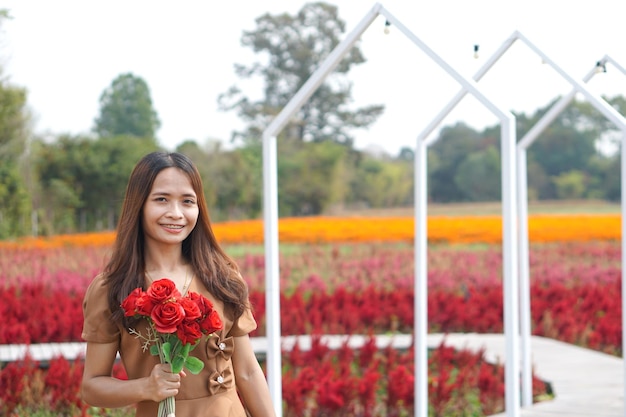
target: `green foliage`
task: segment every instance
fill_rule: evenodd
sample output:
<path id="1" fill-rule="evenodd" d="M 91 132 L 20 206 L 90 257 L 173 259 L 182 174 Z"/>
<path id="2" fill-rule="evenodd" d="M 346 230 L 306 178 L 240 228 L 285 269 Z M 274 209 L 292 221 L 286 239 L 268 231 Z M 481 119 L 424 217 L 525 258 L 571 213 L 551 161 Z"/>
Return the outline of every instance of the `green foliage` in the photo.
<path id="1" fill-rule="evenodd" d="M 100 98 L 100 115 L 95 121 L 94 131 L 101 137 L 108 137 L 120 135 L 126 135 L 144 138 L 156 138 L 156 132 L 160 126 L 159 118 L 154 108 L 147 83 L 142 78 L 129 73 L 119 75 L 103 93 Z"/>
<path id="2" fill-rule="evenodd" d="M 119 136 L 94 140 L 86 137 L 61 136 L 53 143 L 38 142 L 36 147 L 37 173 L 41 186 L 41 191 L 47 198 L 38 199 L 37 207 L 43 211 L 42 226 L 44 234 L 52 233 L 107 229 L 115 228 L 115 218 L 121 206 L 127 180 L 136 162 L 145 154 L 158 149 L 153 139 L 143 139 L 125 136 Z"/>
<path id="3" fill-rule="evenodd" d="M 227 111 L 234 110 L 248 125 L 245 132 L 235 132 L 233 138 L 241 138 L 245 141 L 258 140 L 269 123 L 283 108 L 312 75 L 322 62 L 339 43 L 345 30 L 345 23 L 339 18 L 337 7 L 323 2 L 306 3 L 296 15 L 283 14 L 275 15 L 266 14 L 256 19 L 257 29 L 244 32 L 241 41 L 243 47 L 248 47 L 264 58 L 263 62 L 257 61 L 248 66 L 236 65 L 235 70 L 240 78 L 260 77 L 264 81 L 263 97 L 255 102 L 248 97 L 235 85 L 219 97 L 220 109 Z M 385 106 L 373 105 L 354 110 L 347 107 L 351 97 L 351 85 L 346 76 L 351 67 L 366 62 L 359 48 L 355 45 L 297 113 L 284 131 L 285 138 L 319 142 L 329 141 L 352 145 L 353 138 L 349 133 L 350 129 L 368 127 L 381 115 Z"/>
<path id="4" fill-rule="evenodd" d="M 4 80 L 0 78 L 0 163 L 6 163 L 15 159 L 23 154 L 26 148 L 27 134 L 27 128 L 30 118 L 26 108 L 26 90 L 10 85 Z"/>
<path id="5" fill-rule="evenodd" d="M 562 198 L 566 195 L 588 198 L 619 200 L 620 191 L 616 182 L 619 178 L 619 165 L 612 154 L 608 155 L 598 150 L 598 143 L 612 139 L 616 128 L 588 103 L 574 100 L 566 110 L 550 124 L 527 150 L 529 199 L 549 200 Z M 500 126 L 489 127 L 478 133 L 461 122 L 454 126 L 442 128 L 439 139 L 431 147 L 428 154 L 429 186 L 429 197 L 432 202 L 475 201 L 491 201 L 500 199 L 500 179 L 499 154 Z M 530 116 L 516 114 L 518 140 L 543 116 L 554 103 L 554 101 Z M 619 96 L 608 100 L 617 108 L 626 100 Z M 573 171 L 582 173 L 584 180 L 579 174 L 571 175 Z M 405 158 L 411 156 L 405 152 Z"/>
<path id="6" fill-rule="evenodd" d="M 286 141 L 279 145 L 278 170 L 279 184 L 279 211 L 282 216 L 314 215 L 322 212 L 333 204 L 343 200 L 345 194 L 342 174 L 344 156 L 348 150 L 344 147 L 334 143 L 302 143 Z"/>
<path id="7" fill-rule="evenodd" d="M 578 170 L 572 170 L 561 174 L 553 178 L 556 188 L 557 196 L 561 199 L 579 199 L 584 196 L 586 188 L 586 175 L 582 172 Z"/>
<path id="8" fill-rule="evenodd" d="M 490 146 L 485 149 L 473 152 L 468 155 L 458 167 L 454 180 L 455 184 L 461 193 L 462 199 L 468 201 L 496 201 L 500 199 L 501 193 L 501 187 L 500 172 L 501 170 L 499 153 L 495 146 Z"/>
<path id="9" fill-rule="evenodd" d="M 250 218 L 257 217 L 261 211 L 262 199 L 262 151 L 260 143 L 250 143 L 235 150 L 223 150 L 219 143 L 213 143 L 203 150 L 197 144 L 185 143 L 176 149 L 188 155 L 197 166 L 203 180 L 205 196 L 213 220 L 220 220 Z"/>
<path id="10" fill-rule="evenodd" d="M 27 173 L 28 167 L 25 158 L 25 154 L 29 132 L 30 115 L 26 106 L 26 89 L 10 84 L 6 78 L 0 77 L 0 239 L 27 234 L 30 228 L 30 199 L 28 193 Z M 0 21 L 4 18 L 8 18 L 8 12 L 2 8 L 0 12 Z M 2 72 L 0 67 L 0 76 Z"/>
<path id="11" fill-rule="evenodd" d="M 398 160 L 388 160 L 382 159 L 364 153 L 358 160 L 350 186 L 350 201 L 357 205 L 375 208 L 406 206 L 412 204 L 413 176 L 412 164 L 408 161 L 402 159 Z"/>
<path id="12" fill-rule="evenodd" d="M 316 142 L 283 137 L 278 140 L 278 162 L 279 216 L 319 215 L 354 208 L 381 208 L 413 205 L 413 151 L 406 147 L 396 158 L 359 151 L 331 141 Z M 32 196 L 34 205 L 42 217 L 42 229 L 45 233 L 113 228 L 128 175 L 137 160 L 144 154 L 157 148 L 155 141 L 122 136 L 96 139 L 60 136 L 55 143 L 36 142 L 33 150 L 40 186 Z M 601 129 L 573 102 L 574 109 L 547 129 L 528 150 L 529 198 L 534 200 L 566 198 L 620 199 L 619 155 L 604 155 L 595 149 L 593 133 L 602 135 Z M 480 133 L 461 123 L 443 128 L 437 141 L 430 147 L 428 157 L 430 202 L 481 201 L 499 201 L 501 192 L 500 177 L 500 126 L 490 126 Z M 176 149 L 190 156 L 197 166 L 204 181 L 205 195 L 212 219 L 218 221 L 258 217 L 262 210 L 263 174 L 263 152 L 261 143 L 252 141 L 233 149 L 224 149 L 219 142 L 208 142 L 204 147 L 188 140 Z M 531 117 L 517 115 L 519 138 L 546 110 L 541 108 Z"/>
<path id="13" fill-rule="evenodd" d="M 445 127 L 441 130 L 438 141 L 431 145 L 428 156 L 429 160 L 434 159 L 434 163 L 429 165 L 429 193 L 431 200 L 439 202 L 448 202 L 458 200 L 461 193 L 455 181 L 456 172 L 458 167 L 468 155 L 480 148 L 481 135 L 463 123 L 457 123 L 455 126 Z"/>
<path id="14" fill-rule="evenodd" d="M 5 239 L 10 237 L 23 235 L 27 233 L 27 225 L 25 219 L 29 218 L 30 204 L 30 200 L 22 178 L 15 164 L 5 163 L 0 165 L 0 239 Z"/>
<path id="15" fill-rule="evenodd" d="M 196 357 L 192 356 L 190 356 L 185 359 L 184 366 L 187 369 L 193 374 L 199 374 L 202 369 L 203 369 L 204 365 L 204 364 L 201 360 Z"/>

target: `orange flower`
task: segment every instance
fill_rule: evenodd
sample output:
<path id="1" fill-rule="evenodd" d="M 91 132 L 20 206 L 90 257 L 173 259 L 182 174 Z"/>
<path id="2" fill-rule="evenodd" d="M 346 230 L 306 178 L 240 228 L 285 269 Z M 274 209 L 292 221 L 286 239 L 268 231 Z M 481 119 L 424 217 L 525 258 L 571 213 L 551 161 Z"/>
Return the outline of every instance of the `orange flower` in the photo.
<path id="1" fill-rule="evenodd" d="M 319 216 L 315 217 L 281 218 L 279 222 L 279 241 L 286 243 L 320 243 L 343 242 L 401 241 L 413 242 L 414 237 L 414 217 L 331 217 Z M 532 242 L 619 240 L 621 236 L 621 214 L 544 214 L 529 216 L 529 237 Z M 427 222 L 427 233 L 429 241 L 435 243 L 475 243 L 498 244 L 502 239 L 502 221 L 499 215 L 491 216 L 430 216 Z M 7 248 L 19 249 L 54 248 L 69 246 L 111 246 L 115 237 L 114 232 L 103 232 L 22 239 L 0 242 L 0 249 Z M 229 244 L 248 243 L 259 244 L 263 242 L 264 234 L 263 219 L 216 223 L 213 225 L 215 233 L 220 242 Z"/>

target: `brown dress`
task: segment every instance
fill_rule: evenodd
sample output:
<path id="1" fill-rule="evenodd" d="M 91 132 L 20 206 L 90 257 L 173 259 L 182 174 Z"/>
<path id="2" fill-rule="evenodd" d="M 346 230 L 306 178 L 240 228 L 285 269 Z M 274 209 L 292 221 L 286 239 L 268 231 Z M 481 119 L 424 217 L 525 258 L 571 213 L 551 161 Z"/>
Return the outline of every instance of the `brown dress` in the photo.
<path id="1" fill-rule="evenodd" d="M 205 365 L 202 371 L 196 376 L 187 371 L 187 376 L 182 378 L 181 387 L 176 398 L 176 417 L 243 417 L 247 415 L 236 391 L 235 380 L 231 358 L 234 351 L 234 337 L 247 335 L 256 328 L 256 323 L 250 310 L 246 310 L 243 315 L 233 321 L 230 317 L 224 315 L 224 304 L 217 300 L 196 280 L 188 290 L 200 293 L 209 299 L 219 313 L 224 325 L 224 329 L 208 338 L 204 337 L 192 351 L 191 355 L 198 357 Z M 121 360 L 130 379 L 149 376 L 152 369 L 159 361 L 158 357 L 142 351 L 142 341 L 131 334 L 119 324 L 113 323 L 110 319 L 110 311 L 107 300 L 107 290 L 102 276 L 98 276 L 91 283 L 85 295 L 83 304 L 84 322 L 82 337 L 85 341 L 92 343 L 117 343 Z M 153 417 L 157 415 L 158 402 L 144 401 L 137 404 L 136 417 Z M 144 334 L 148 322 L 140 321 L 134 330 Z"/>

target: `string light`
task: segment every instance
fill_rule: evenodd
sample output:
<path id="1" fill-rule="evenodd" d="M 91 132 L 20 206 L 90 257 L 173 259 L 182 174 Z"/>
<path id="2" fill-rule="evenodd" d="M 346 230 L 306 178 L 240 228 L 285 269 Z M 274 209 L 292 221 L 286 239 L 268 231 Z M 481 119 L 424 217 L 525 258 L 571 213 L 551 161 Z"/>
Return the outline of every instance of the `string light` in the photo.
<path id="1" fill-rule="evenodd" d="M 477 44 L 475 44 L 473 48 L 474 53 L 473 55 L 474 59 L 478 59 L 479 57 L 479 52 L 478 54 L 479 49 L 479 45 Z"/>
<path id="2" fill-rule="evenodd" d="M 387 19 L 385 22 L 384 32 L 385 34 L 389 34 L 390 32 L 390 28 L 391 24 Z"/>

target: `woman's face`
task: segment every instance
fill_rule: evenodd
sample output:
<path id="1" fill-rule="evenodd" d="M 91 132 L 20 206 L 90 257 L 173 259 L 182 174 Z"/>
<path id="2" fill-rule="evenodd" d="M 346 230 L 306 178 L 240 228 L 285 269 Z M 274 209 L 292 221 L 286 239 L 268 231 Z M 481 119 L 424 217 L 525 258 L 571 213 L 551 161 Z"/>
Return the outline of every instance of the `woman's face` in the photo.
<path id="1" fill-rule="evenodd" d="M 182 244 L 183 240 L 191 233 L 197 222 L 199 212 L 196 194 L 187 175 L 181 170 L 177 168 L 165 168 L 156 177 L 151 190 L 144 204 L 142 224 L 147 244 Z"/>

